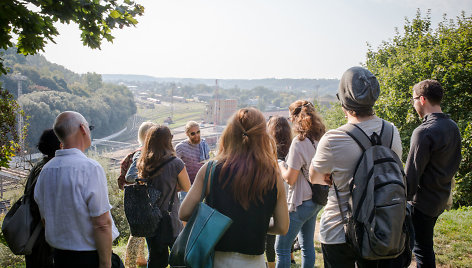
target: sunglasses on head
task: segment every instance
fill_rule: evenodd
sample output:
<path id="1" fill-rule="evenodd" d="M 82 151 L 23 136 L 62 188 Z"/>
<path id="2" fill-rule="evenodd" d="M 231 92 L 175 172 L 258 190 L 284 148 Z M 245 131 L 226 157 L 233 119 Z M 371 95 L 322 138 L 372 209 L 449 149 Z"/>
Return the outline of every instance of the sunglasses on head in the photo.
<path id="1" fill-rule="evenodd" d="M 200 134 L 200 130 L 199 130 L 195 132 L 191 132 L 190 135 L 193 136 L 197 134 Z"/>
<path id="2" fill-rule="evenodd" d="M 299 106 L 294 109 L 292 115 L 294 116 L 298 115 L 301 111 L 302 107 L 314 107 L 314 105 L 310 102 L 306 102 L 308 103 Z"/>

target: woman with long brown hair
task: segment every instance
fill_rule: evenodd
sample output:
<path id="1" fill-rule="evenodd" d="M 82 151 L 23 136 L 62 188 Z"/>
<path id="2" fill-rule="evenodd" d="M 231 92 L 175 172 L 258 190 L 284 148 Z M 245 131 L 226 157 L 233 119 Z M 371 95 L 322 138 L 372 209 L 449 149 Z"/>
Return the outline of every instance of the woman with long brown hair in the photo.
<path id="1" fill-rule="evenodd" d="M 214 267 L 264 267 L 264 244 L 266 233 L 285 234 L 289 224 L 288 220 L 287 205 L 285 199 L 285 191 L 276 160 L 276 148 L 273 139 L 267 134 L 265 118 L 259 110 L 252 108 L 244 108 L 237 111 L 229 121 L 220 139 L 218 153 L 216 157 L 217 165 L 214 175 L 210 179 L 206 188 L 206 203 L 234 221 L 215 247 Z M 180 219 L 185 221 L 189 219 L 200 200 L 207 163 L 199 171 L 189 192 L 182 204 L 179 213 Z M 269 220 L 273 216 L 273 225 L 269 226 Z"/>
<path id="2" fill-rule="evenodd" d="M 178 218 L 179 201 L 176 192 L 180 190 L 188 191 L 190 187 L 190 181 L 184 164 L 181 159 L 175 157 L 175 151 L 171 142 L 173 137 L 168 127 L 164 126 L 152 126 L 147 132 L 143 148 L 137 163 L 138 173 L 138 177 L 142 179 L 147 179 L 148 186 L 153 187 L 161 192 L 161 196 L 158 202 L 159 209 L 163 212 L 169 210 L 169 206 L 172 204 L 170 211 L 170 223 L 172 236 L 171 241 L 162 241 L 162 229 L 155 237 L 146 237 L 149 254 L 147 267 L 167 267 L 168 263 L 168 254 L 169 250 L 182 228 L 182 225 Z M 164 226 L 162 222 L 160 227 Z"/>
<path id="3" fill-rule="evenodd" d="M 290 253 L 292 244 L 298 234 L 299 243 L 302 253 L 302 268 L 314 267 L 315 259 L 314 240 L 314 233 L 316 222 L 316 217 L 322 206 L 312 201 L 312 191 L 309 182 L 309 168 L 311 160 L 315 154 L 317 144 L 321 137 L 325 132 L 325 127 L 320 117 L 311 103 L 305 100 L 298 100 L 289 105 L 290 118 L 293 130 L 296 135 L 293 139 L 288 153 L 286 163 L 279 161 L 279 165 L 283 178 L 289 185 L 287 200 L 290 218 L 290 227 L 287 234 L 278 236 L 276 240 L 277 267 L 290 268 Z"/>
<path id="4" fill-rule="evenodd" d="M 274 140 L 276 144 L 277 158 L 279 161 L 283 161 L 288 153 L 292 139 L 292 131 L 290 125 L 288 121 L 285 117 L 277 116 L 272 116 L 267 123 L 267 130 L 269 134 Z M 275 268 L 275 241 L 276 237 L 275 235 L 267 234 L 266 241 L 266 249 L 265 253 L 267 261 L 267 268 Z"/>

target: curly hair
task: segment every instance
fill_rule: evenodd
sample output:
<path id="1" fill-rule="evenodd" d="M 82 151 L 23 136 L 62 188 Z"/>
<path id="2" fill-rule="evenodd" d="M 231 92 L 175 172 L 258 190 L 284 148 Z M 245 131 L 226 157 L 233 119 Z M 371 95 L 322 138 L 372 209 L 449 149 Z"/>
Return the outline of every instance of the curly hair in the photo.
<path id="1" fill-rule="evenodd" d="M 274 138 L 277 148 L 277 159 L 284 159 L 288 152 L 291 144 L 292 138 L 292 134 L 290 125 L 286 118 L 278 116 L 272 116 L 267 123 L 267 129 L 270 136 Z"/>
<path id="2" fill-rule="evenodd" d="M 300 140 L 304 140 L 306 138 L 313 140 L 319 141 L 326 131 L 326 128 L 321 118 L 318 113 L 317 113 L 313 104 L 308 101 L 304 100 L 297 100 L 289 106 L 290 117 L 293 124 L 293 129 L 295 133 L 299 136 Z"/>

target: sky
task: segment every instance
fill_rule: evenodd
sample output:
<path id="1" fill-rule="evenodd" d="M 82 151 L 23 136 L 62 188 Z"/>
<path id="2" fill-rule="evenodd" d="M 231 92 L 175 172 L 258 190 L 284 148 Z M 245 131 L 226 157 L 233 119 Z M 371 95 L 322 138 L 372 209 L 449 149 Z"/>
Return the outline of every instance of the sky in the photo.
<path id="1" fill-rule="evenodd" d="M 431 9 L 431 18 L 435 29 L 445 13 L 451 18 L 455 18 L 464 10 L 467 16 L 472 16 L 472 0 L 283 0 L 135 0 L 145 7 L 145 14 L 138 18 L 138 26 L 115 30 L 113 43 L 103 42 L 100 51 L 81 46 L 80 33 L 76 25 L 58 25 L 59 35 L 55 40 L 57 44 L 49 43 L 42 54 L 49 60 L 78 73 L 94 72 L 102 74 L 135 74 L 162 77 L 228 79 L 291 78 L 339 78 L 346 69 L 364 62 L 369 43 L 375 49 L 383 40 L 387 41 L 395 36 L 395 28 L 402 30 L 406 18 L 413 19 L 419 7 L 425 17 L 427 9 Z"/>

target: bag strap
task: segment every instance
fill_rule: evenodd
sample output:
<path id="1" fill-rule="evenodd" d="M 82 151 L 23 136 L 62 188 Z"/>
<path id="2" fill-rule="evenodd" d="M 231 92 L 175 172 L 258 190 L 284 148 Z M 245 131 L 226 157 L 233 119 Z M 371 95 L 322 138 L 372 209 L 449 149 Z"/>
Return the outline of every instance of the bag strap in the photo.
<path id="1" fill-rule="evenodd" d="M 28 240 L 27 245 L 26 243 L 24 251 L 27 252 L 32 252 L 32 249 L 36 241 L 39 236 L 41 230 L 43 226 L 41 221 L 39 221 L 29 239 Z"/>
<path id="2" fill-rule="evenodd" d="M 314 185 L 310 182 L 309 173 L 309 171 L 310 163 L 308 163 L 308 168 L 306 168 L 307 169 L 308 177 L 305 176 L 305 174 L 302 169 L 305 169 L 305 166 L 305 165 L 301 167 L 301 171 L 303 175 L 310 185 Z M 311 138 L 307 136 L 306 138 L 311 142 L 313 147 L 314 147 L 316 153 L 316 151 L 317 147 L 315 143 Z"/>
<path id="3" fill-rule="evenodd" d="M 343 131 L 347 134 L 358 144 L 360 148 L 364 151 L 372 146 L 377 144 L 377 140 L 374 140 L 373 136 L 378 136 L 380 140 L 380 144 L 385 146 L 391 148 L 393 141 L 393 135 L 394 129 L 392 124 L 388 123 L 382 119 L 382 125 L 380 135 L 374 133 L 372 137 L 369 137 L 357 124 L 353 124 L 349 123 L 339 128 L 339 130 Z"/>
<path id="4" fill-rule="evenodd" d="M 382 120 L 382 128 L 380 136 L 382 145 L 383 145 L 389 148 L 392 148 L 394 132 L 394 128 L 392 124 L 389 123 L 384 120 Z"/>
<path id="5" fill-rule="evenodd" d="M 372 143 L 370 139 L 364 131 L 359 127 L 355 124 L 354 124 L 349 123 L 339 128 L 339 130 L 343 131 L 351 137 L 359 146 L 363 152 L 365 151 L 372 146 Z"/>
<path id="6" fill-rule="evenodd" d="M 347 219 L 344 216 L 343 210 L 342 209 L 340 200 L 339 193 L 338 189 L 332 178 L 332 174 L 331 173 L 330 178 L 333 184 L 335 191 L 338 205 L 341 215 L 342 219 L 342 223 L 345 224 L 347 223 Z M 350 211 L 350 208 L 348 203 L 348 211 Z"/>
<path id="7" fill-rule="evenodd" d="M 204 182 L 201 195 L 200 202 L 202 202 L 205 197 L 207 184 L 208 184 L 208 179 L 212 179 L 212 177 L 215 171 L 217 165 L 215 160 L 210 160 L 207 165 L 206 171 L 205 174 Z"/>
<path id="8" fill-rule="evenodd" d="M 177 188 L 178 180 L 177 181 L 174 188 L 173 193 L 170 200 L 167 212 L 170 214 L 172 212 L 172 208 L 174 203 L 174 199 Z"/>

